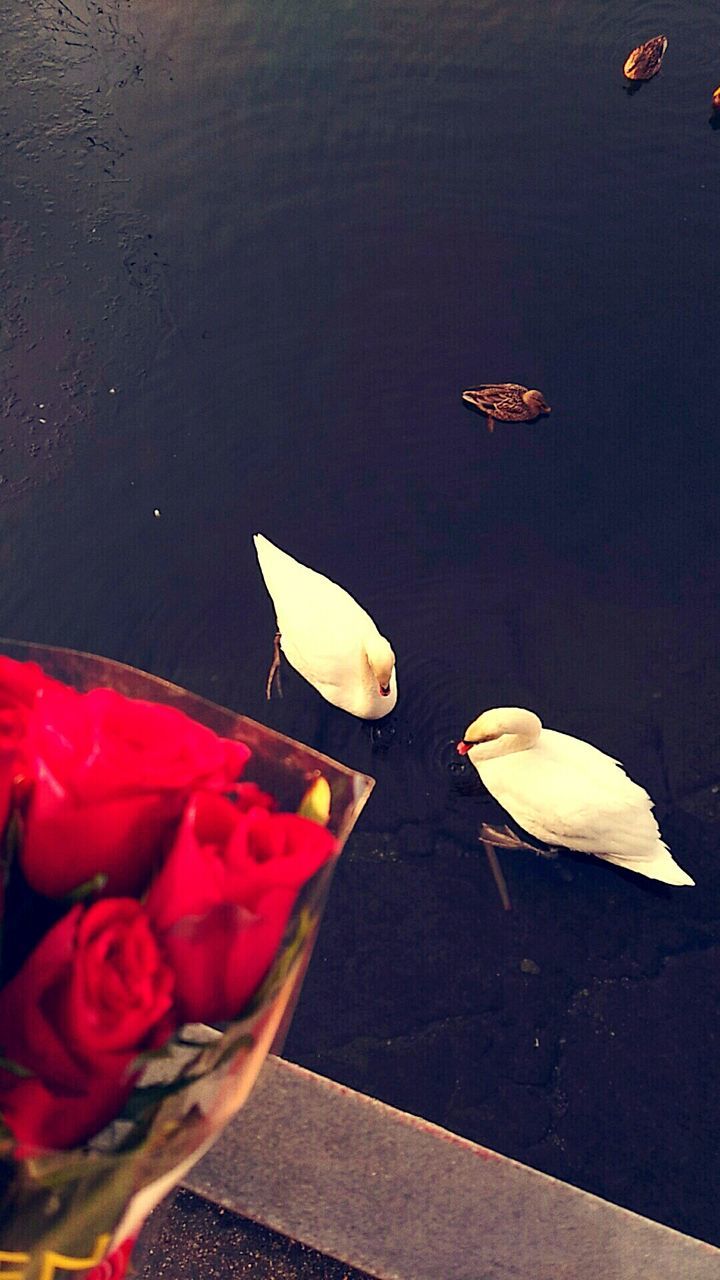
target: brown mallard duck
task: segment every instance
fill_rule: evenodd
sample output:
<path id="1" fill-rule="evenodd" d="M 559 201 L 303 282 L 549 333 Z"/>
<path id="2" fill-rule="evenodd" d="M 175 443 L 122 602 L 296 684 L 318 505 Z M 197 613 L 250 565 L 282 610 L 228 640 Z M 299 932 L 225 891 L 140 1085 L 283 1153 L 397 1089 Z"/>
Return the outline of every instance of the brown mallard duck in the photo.
<path id="1" fill-rule="evenodd" d="M 474 408 L 487 415 L 488 430 L 493 432 L 495 420 L 508 421 L 531 421 L 543 414 L 549 414 L 551 410 L 540 391 L 512 383 L 503 384 L 482 384 L 476 387 L 462 392 L 463 401 Z"/>
<path id="2" fill-rule="evenodd" d="M 625 62 L 623 70 L 626 78 L 633 81 L 646 81 L 655 76 L 660 70 L 662 62 L 668 43 L 667 36 L 659 35 L 649 40 L 632 50 Z"/>
<path id="3" fill-rule="evenodd" d="M 715 89 L 712 95 L 712 107 L 715 112 L 720 112 L 720 86 Z"/>

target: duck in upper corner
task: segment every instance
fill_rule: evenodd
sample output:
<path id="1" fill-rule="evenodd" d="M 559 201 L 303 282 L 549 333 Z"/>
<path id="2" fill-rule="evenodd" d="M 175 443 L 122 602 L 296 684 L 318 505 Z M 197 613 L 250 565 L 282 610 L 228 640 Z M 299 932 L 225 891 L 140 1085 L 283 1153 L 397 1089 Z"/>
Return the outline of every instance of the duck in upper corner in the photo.
<path id="1" fill-rule="evenodd" d="M 632 50 L 624 64 L 623 71 L 626 78 L 632 81 L 646 81 L 654 77 L 661 69 L 662 62 L 669 41 L 665 35 L 658 35 L 645 42 Z"/>
<path id="2" fill-rule="evenodd" d="M 382 719 L 394 708 L 397 698 L 397 683 L 394 652 L 369 615 L 347 591 L 323 575 L 299 562 L 261 535 L 256 533 L 254 540 L 259 566 L 275 608 L 277 623 L 274 658 L 267 678 L 266 693 L 270 699 L 273 680 L 278 671 L 281 649 L 289 662 L 327 701 L 353 715 L 368 720 Z"/>
<path id="3" fill-rule="evenodd" d="M 488 429 L 491 433 L 494 429 L 495 420 L 506 421 L 531 421 L 543 414 L 549 414 L 551 410 L 540 391 L 512 383 L 502 384 L 483 384 L 462 392 L 462 398 L 465 403 L 486 415 Z"/>
<path id="4" fill-rule="evenodd" d="M 714 112 L 720 112 L 720 86 L 715 89 L 712 95 L 711 104 Z"/>
<path id="5" fill-rule="evenodd" d="M 693 885 L 693 879 L 675 862 L 660 833 L 647 792 L 627 776 L 621 764 L 587 742 L 544 727 L 535 712 L 515 707 L 502 707 L 486 711 L 469 725 L 456 750 L 469 758 L 489 792 L 523 829 L 551 846 L 560 846 L 595 856 L 645 876 L 673 885 Z M 485 826 L 480 834 L 484 842 L 502 847 L 533 848 L 507 830 L 501 833 Z"/>

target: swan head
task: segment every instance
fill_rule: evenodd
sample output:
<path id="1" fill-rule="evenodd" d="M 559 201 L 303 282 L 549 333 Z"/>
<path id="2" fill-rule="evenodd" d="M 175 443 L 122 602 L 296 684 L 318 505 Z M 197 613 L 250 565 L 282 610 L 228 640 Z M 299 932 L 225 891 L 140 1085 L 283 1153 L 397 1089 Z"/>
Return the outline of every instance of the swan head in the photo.
<path id="1" fill-rule="evenodd" d="M 378 694 L 385 698 L 391 695 L 394 683 L 395 656 L 389 642 L 378 633 L 369 637 L 366 642 L 366 652 L 369 667 L 377 683 Z"/>
<path id="2" fill-rule="evenodd" d="M 540 391 L 535 389 L 529 389 L 524 392 L 522 396 L 523 401 L 530 410 L 536 415 L 545 414 L 549 414 L 551 410 Z"/>
<path id="3" fill-rule="evenodd" d="M 536 714 L 523 708 L 506 707 L 492 709 L 484 712 L 468 726 L 462 739 L 457 745 L 457 752 L 462 755 L 472 752 L 472 759 L 490 759 L 498 755 L 529 748 L 535 744 L 542 728 L 542 723 Z"/>

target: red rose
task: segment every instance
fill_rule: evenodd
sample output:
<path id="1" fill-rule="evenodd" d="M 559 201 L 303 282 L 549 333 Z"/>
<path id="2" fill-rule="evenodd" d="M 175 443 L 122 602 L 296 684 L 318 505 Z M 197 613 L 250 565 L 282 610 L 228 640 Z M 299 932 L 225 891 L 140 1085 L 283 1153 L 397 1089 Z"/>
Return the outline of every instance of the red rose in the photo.
<path id="1" fill-rule="evenodd" d="M 318 870 L 336 848 L 333 836 L 319 824 L 292 814 L 270 812 L 267 807 L 255 805 L 243 811 L 223 797 L 205 793 L 195 795 L 189 802 L 173 846 L 149 894 L 146 908 L 176 974 L 176 1001 L 181 1021 L 219 1021 L 236 1016 L 264 978 L 279 946 L 300 887 Z"/>
<path id="2" fill-rule="evenodd" d="M 12 790 L 17 774 L 23 772 L 21 752 L 28 721 L 38 691 L 44 678 L 41 668 L 33 663 L 18 662 L 5 657 L 0 657 L 0 831 L 4 828 L 9 809 Z"/>
<path id="3" fill-rule="evenodd" d="M 174 976 L 161 954 L 142 905 L 131 899 L 104 899 L 87 908 L 75 905 L 43 938 L 19 972 L 0 993 L 0 1054 L 32 1074 L 20 1076 L 0 1066 L 0 1113 L 19 1142 L 33 1146 L 60 1149 L 79 1144 L 99 1130 L 119 1112 L 134 1083 L 129 1068 L 137 1053 L 164 1043 L 176 1025 L 172 1016 Z"/>
<path id="4" fill-rule="evenodd" d="M 0 740 L 4 742 L 9 739 L 17 740 L 24 731 L 27 717 L 34 704 L 37 691 L 46 679 L 42 670 L 37 664 L 30 662 L 19 662 L 0 655 Z"/>
<path id="5" fill-rule="evenodd" d="M 30 887 L 49 896 L 63 896 L 101 872 L 108 876 L 104 891 L 109 894 L 134 894 L 144 891 L 165 837 L 171 835 L 190 793 L 200 789 L 223 790 L 237 779 L 250 753 L 244 744 L 222 738 L 176 709 L 126 697 L 104 688 L 80 694 L 61 685 L 42 689 L 29 724 L 28 741 L 34 784 L 26 816 L 21 862 Z"/>

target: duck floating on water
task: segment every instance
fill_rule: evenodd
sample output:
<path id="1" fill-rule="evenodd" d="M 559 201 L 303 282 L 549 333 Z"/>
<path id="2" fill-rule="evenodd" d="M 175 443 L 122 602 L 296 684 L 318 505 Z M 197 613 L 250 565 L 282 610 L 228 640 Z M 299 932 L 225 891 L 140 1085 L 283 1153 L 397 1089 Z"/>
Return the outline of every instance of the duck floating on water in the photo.
<path id="1" fill-rule="evenodd" d="M 463 401 L 472 407 L 487 415 L 488 431 L 493 432 L 495 420 L 508 421 L 532 421 L 542 414 L 549 414 L 551 410 L 540 391 L 512 383 L 482 385 L 461 392 Z"/>
<path id="2" fill-rule="evenodd" d="M 548 844 L 590 854 L 643 875 L 673 885 L 691 885 L 695 882 L 675 861 L 661 837 L 647 792 L 627 776 L 619 763 L 590 744 L 560 732 L 544 728 L 537 714 L 522 708 L 508 707 L 487 710 L 469 725 L 456 751 L 467 755 L 489 792 L 523 829 Z M 509 834 L 495 842 L 505 847 L 528 848 L 527 843 Z"/>
<path id="3" fill-rule="evenodd" d="M 659 35 L 634 48 L 626 59 L 623 69 L 626 78 L 633 81 L 646 81 L 654 77 L 660 70 L 662 62 L 668 43 L 667 36 Z"/>
<path id="4" fill-rule="evenodd" d="M 389 642 L 380 633 L 373 620 L 348 592 L 321 574 L 297 561 L 260 534 L 255 534 L 254 542 L 261 571 L 276 611 L 277 625 L 274 660 L 268 675 L 266 694 L 270 697 L 274 677 L 279 665 L 281 649 L 288 661 L 326 700 L 353 715 L 370 720 L 380 719 L 393 710 L 397 699 L 395 656 Z"/>

